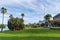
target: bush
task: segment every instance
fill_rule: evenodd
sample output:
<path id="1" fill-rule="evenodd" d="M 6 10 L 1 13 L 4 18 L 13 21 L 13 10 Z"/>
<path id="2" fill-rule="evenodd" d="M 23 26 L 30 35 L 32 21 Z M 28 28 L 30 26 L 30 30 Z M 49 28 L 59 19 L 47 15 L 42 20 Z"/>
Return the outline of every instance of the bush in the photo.
<path id="1" fill-rule="evenodd" d="M 7 25 L 10 30 L 19 30 L 24 28 L 24 22 L 23 24 L 24 20 L 22 18 L 18 18 L 17 16 L 17 18 L 11 17 L 10 18 L 8 21 L 8 25 Z"/>
<path id="2" fill-rule="evenodd" d="M 0 24 L 0 28 L 5 28 L 5 25 L 4 24 Z"/>

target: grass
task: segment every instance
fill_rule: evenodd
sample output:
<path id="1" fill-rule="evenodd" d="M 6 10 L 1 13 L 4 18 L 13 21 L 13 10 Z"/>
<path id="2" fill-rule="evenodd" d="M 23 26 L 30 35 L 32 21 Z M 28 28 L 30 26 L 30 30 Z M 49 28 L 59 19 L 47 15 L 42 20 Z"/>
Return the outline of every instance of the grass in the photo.
<path id="1" fill-rule="evenodd" d="M 60 30 L 54 30 L 47 28 L 32 28 L 30 29 L 26 29 L 18 31 L 5 31 L 1 33 L 0 31 L 0 40 L 60 40 Z"/>

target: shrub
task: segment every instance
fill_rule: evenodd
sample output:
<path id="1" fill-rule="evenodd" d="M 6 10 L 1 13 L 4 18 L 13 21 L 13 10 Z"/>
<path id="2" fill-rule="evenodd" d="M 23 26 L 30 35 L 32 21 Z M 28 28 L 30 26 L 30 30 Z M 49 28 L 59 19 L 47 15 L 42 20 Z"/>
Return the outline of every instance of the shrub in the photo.
<path id="1" fill-rule="evenodd" d="M 21 18 L 17 18 L 19 17 L 14 18 L 13 16 L 10 16 L 10 19 L 8 21 L 8 25 L 7 25 L 10 30 L 19 30 L 24 28 L 24 22 L 23 24 L 24 20 Z"/>
<path id="2" fill-rule="evenodd" d="M 0 28 L 5 28 L 5 25 L 4 24 L 0 24 Z"/>

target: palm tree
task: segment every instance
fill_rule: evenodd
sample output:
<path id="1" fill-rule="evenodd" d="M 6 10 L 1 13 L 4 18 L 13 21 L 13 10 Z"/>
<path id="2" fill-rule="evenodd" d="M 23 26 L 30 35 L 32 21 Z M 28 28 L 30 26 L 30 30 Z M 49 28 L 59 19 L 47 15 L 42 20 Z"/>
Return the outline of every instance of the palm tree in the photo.
<path id="1" fill-rule="evenodd" d="M 44 16 L 45 20 L 48 20 L 49 21 L 52 16 L 50 15 L 52 14 L 48 14 Z"/>
<path id="2" fill-rule="evenodd" d="M 21 15 L 23 20 L 24 14 L 23 12 Z"/>
<path id="3" fill-rule="evenodd" d="M 52 18 L 51 14 L 48 14 L 44 16 L 44 17 L 46 21 L 47 23 L 48 21 L 48 26 L 51 24 L 49 23 L 51 16 Z"/>
<path id="4" fill-rule="evenodd" d="M 21 14 L 22 18 L 21 20 L 22 24 L 22 29 L 24 26 L 24 21 L 23 16 L 24 18 L 24 13 Z"/>
<path id="5" fill-rule="evenodd" d="M 7 9 L 3 7 L 1 8 L 2 18 L 2 25 L 4 21 L 4 15 L 7 11 Z M 3 26 L 1 29 L 1 33 L 3 30 Z"/>

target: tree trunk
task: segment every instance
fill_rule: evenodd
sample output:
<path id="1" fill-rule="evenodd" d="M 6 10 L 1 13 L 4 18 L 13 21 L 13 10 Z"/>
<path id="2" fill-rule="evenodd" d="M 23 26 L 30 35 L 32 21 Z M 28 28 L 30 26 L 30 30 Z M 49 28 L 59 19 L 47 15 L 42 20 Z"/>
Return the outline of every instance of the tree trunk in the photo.
<path id="1" fill-rule="evenodd" d="M 2 25 L 4 21 L 4 14 L 2 14 Z M 3 31 L 3 27 L 1 27 L 1 33 Z"/>
<path id="2" fill-rule="evenodd" d="M 3 28 L 1 28 L 1 32 L 3 32 Z"/>

